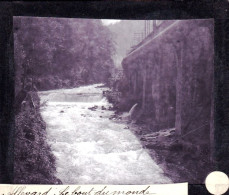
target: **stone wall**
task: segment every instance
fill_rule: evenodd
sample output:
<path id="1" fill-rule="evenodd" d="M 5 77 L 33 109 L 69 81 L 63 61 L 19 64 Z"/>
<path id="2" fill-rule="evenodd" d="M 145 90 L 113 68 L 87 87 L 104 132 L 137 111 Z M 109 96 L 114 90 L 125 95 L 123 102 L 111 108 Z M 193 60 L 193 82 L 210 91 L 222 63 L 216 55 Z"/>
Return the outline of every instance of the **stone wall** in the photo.
<path id="1" fill-rule="evenodd" d="M 180 21 L 170 21 L 159 33 L 155 33 L 149 36 L 130 53 L 126 57 L 122 63 L 128 86 L 128 91 L 125 98 L 130 99 L 139 104 L 141 115 L 150 117 L 153 121 L 155 130 L 176 127 L 176 132 L 186 141 L 199 144 L 201 139 L 201 144 L 209 144 L 211 115 L 213 84 L 213 55 L 214 50 L 213 37 L 213 20 L 184 20 Z"/>

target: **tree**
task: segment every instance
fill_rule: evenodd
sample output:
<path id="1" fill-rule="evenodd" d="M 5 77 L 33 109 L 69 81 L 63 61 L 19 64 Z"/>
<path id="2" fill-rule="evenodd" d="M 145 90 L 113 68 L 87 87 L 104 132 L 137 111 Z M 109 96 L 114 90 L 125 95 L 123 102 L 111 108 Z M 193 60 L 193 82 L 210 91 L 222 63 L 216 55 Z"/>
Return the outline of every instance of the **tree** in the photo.
<path id="1" fill-rule="evenodd" d="M 113 65 L 112 57 L 114 50 L 111 33 L 107 27 L 103 26 L 100 20 L 74 19 L 52 18 L 20 17 L 14 17 L 14 29 L 15 51 L 16 77 L 16 92 L 23 87 L 23 83 L 26 77 L 33 78 L 33 80 L 38 89 L 43 90 L 65 87 L 75 87 L 82 84 L 88 84 L 102 82 L 107 82 L 110 75 L 110 70 Z"/>

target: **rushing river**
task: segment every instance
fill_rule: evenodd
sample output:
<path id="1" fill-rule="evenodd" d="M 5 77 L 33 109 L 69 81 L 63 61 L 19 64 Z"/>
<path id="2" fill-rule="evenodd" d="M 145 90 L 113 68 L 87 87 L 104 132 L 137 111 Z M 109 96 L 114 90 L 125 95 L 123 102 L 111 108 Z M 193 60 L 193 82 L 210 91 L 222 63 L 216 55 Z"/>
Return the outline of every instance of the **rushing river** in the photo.
<path id="1" fill-rule="evenodd" d="M 42 104 L 41 113 L 43 118 L 47 125 L 47 138 L 53 152 L 56 157 L 57 174 L 55 175 L 65 184 L 144 184 L 167 183 L 171 183 L 171 180 L 164 175 L 162 169 L 157 165 L 143 148 L 135 135 L 127 127 L 125 122 L 119 122 L 109 119 L 114 112 L 107 109 L 111 106 L 101 93 L 107 88 L 98 87 L 102 85 L 98 84 L 71 89 L 64 89 L 41 92 L 39 92 Z"/>

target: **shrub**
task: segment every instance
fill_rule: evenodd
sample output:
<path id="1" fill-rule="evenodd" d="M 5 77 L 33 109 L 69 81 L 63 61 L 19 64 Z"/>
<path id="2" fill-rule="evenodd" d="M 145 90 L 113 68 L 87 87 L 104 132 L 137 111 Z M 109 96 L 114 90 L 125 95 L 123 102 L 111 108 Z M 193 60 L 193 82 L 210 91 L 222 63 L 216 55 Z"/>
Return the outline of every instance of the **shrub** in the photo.
<path id="1" fill-rule="evenodd" d="M 14 165 L 14 183 L 21 184 L 55 184 L 60 183 L 60 180 L 55 177 L 56 168 L 55 163 L 55 158 L 51 151 L 51 147 L 47 144 L 46 135 L 46 126 L 39 112 L 39 98 L 36 92 L 28 94 L 32 97 L 33 104 L 32 105 L 29 99 L 25 99 L 23 106 L 20 111 L 16 116 L 15 124 L 16 130 L 15 128 Z"/>

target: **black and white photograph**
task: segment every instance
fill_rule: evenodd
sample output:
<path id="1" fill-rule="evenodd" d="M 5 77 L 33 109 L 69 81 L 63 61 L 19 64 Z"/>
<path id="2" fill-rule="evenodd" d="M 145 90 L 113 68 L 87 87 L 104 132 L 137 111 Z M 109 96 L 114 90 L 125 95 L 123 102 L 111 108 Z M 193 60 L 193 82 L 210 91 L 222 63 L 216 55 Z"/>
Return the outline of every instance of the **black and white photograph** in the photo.
<path id="1" fill-rule="evenodd" d="M 46 17 L 13 16 L 14 57 L 15 69 L 15 104 L 14 169 L 14 183 L 21 184 L 162 184 L 185 182 L 192 184 L 203 184 L 206 177 L 215 167 L 213 158 L 214 148 L 214 97 L 214 19 L 158 20 L 131 20 Z"/>

